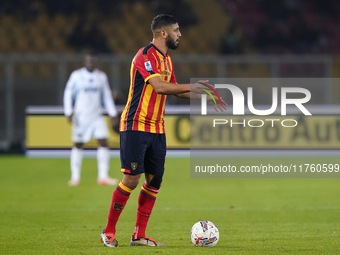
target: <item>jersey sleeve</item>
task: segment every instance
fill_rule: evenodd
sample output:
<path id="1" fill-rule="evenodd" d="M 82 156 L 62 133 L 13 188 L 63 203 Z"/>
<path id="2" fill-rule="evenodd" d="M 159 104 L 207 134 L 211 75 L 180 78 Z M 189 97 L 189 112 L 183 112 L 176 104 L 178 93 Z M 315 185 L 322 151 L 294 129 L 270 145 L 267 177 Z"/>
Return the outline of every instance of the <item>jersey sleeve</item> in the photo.
<path id="1" fill-rule="evenodd" d="M 103 101 L 105 108 L 107 111 L 109 116 L 111 117 L 115 117 L 118 115 L 112 95 L 111 88 L 110 90 L 108 79 L 106 74 L 104 72 L 103 77 Z"/>
<path id="2" fill-rule="evenodd" d="M 63 98 L 64 112 L 65 116 L 70 116 L 73 112 L 73 95 L 75 90 L 76 82 L 76 74 L 73 72 L 70 76 L 67 82 L 64 92 Z"/>
<path id="3" fill-rule="evenodd" d="M 153 51 L 149 50 L 148 53 L 143 55 L 141 51 L 140 53 L 142 54 L 138 54 L 135 60 L 135 64 L 138 70 L 142 76 L 145 82 L 146 82 L 151 78 L 155 77 L 156 76 L 161 76 L 160 72 L 158 68 L 158 64 L 157 60 L 155 56 L 152 52 Z"/>

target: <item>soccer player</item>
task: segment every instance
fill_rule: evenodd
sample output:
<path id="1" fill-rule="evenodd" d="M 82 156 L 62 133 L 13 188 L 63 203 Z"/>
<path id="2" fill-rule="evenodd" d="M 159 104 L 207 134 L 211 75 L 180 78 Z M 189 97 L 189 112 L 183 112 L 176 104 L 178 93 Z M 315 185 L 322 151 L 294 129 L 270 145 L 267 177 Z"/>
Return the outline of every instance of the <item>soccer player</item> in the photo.
<path id="1" fill-rule="evenodd" d="M 153 41 L 147 46 L 139 50 L 131 62 L 131 80 L 130 89 L 126 106 L 122 114 L 120 124 L 120 146 L 121 170 L 124 174 L 122 180 L 113 193 L 112 201 L 109 211 L 107 226 L 99 237 L 106 247 L 117 247 L 118 243 L 115 237 L 117 221 L 128 200 L 131 193 L 137 186 L 141 175 L 145 173 L 145 181 L 141 189 L 138 200 L 137 217 L 134 232 L 130 242 L 130 246 L 160 246 L 164 245 L 146 236 L 145 231 L 160 188 L 164 171 L 166 152 L 166 145 L 164 123 L 163 117 L 166 95 L 175 95 L 183 98 L 200 97 L 202 84 L 177 84 L 171 59 L 167 52 L 169 48 L 175 50 L 178 46 L 181 35 L 177 20 L 173 16 L 161 14 L 155 17 L 152 22 L 151 27 L 153 34 Z"/>
<path id="2" fill-rule="evenodd" d="M 67 185 L 72 186 L 78 186 L 80 183 L 80 176 L 83 154 L 83 144 L 89 142 L 91 136 L 98 140 L 99 146 L 97 150 L 98 174 L 97 181 L 98 185 L 118 185 L 118 179 L 113 179 L 108 176 L 110 155 L 107 139 L 109 134 L 106 124 L 102 116 L 102 105 L 103 103 L 111 119 L 112 128 L 118 127 L 119 121 L 106 74 L 96 68 L 96 57 L 92 54 L 86 54 L 84 62 L 84 67 L 77 70 L 73 71 L 66 85 L 64 93 L 64 113 L 72 125 L 72 139 L 75 144 L 71 152 L 71 178 Z"/>

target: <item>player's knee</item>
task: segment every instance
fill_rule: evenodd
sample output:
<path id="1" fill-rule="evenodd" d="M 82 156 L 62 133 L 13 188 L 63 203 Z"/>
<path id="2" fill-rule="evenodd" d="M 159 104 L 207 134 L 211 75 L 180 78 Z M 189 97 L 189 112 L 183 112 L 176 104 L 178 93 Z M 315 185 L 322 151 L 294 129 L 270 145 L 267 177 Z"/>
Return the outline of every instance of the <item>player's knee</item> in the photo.
<path id="1" fill-rule="evenodd" d="M 136 175 L 126 174 L 124 174 L 122 182 L 124 185 L 130 189 L 134 190 L 137 187 L 139 183 L 140 174 Z"/>
<path id="2" fill-rule="evenodd" d="M 149 186 L 153 187 L 157 189 L 159 189 L 161 185 L 162 181 L 162 176 L 157 175 L 156 174 L 150 182 Z"/>

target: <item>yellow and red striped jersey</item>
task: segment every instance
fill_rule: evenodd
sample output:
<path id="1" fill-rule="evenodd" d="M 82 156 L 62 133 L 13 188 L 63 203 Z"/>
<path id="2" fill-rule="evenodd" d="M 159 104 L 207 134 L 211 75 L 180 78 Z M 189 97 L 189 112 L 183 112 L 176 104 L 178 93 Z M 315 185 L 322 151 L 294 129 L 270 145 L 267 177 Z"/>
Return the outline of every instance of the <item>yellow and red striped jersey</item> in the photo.
<path id="1" fill-rule="evenodd" d="M 166 99 L 166 95 L 157 94 L 153 87 L 148 82 L 149 79 L 156 76 L 160 76 L 162 80 L 166 82 L 177 83 L 173 70 L 173 66 L 172 61 L 169 55 L 164 53 L 151 42 L 149 45 L 139 50 L 132 61 L 130 72 L 130 88 L 127 103 L 121 117 L 120 128 L 121 132 L 128 130 L 142 131 L 152 133 L 165 133 L 163 116 L 164 114 L 164 108 Z"/>

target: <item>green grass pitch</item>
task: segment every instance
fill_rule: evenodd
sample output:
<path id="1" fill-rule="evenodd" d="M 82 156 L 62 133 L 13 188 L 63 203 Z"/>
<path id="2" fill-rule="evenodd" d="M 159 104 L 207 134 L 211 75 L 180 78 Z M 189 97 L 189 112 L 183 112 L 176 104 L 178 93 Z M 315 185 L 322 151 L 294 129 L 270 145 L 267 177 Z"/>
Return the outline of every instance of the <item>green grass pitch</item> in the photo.
<path id="1" fill-rule="evenodd" d="M 77 187 L 68 187 L 67 182 L 70 176 L 68 159 L 31 159 L 14 157 L 0 157 L 0 254 L 171 254 L 340 254 L 339 242 L 340 232 L 340 183 L 338 179 L 191 179 L 189 171 L 190 159 L 168 159 L 163 184 L 147 229 L 147 235 L 167 245 L 166 247 L 129 247 L 129 241 L 133 232 L 136 213 L 138 189 L 134 191 L 117 225 L 117 236 L 120 248 L 108 248 L 103 246 L 99 239 L 100 234 L 105 226 L 112 194 L 114 187 L 98 186 L 96 182 L 97 168 L 95 159 L 83 159 L 82 184 Z M 214 248 L 196 247 L 191 244 L 189 236 L 192 225 L 199 220 L 209 220 L 215 223 L 220 231 L 220 240 Z M 111 159 L 111 176 L 121 178 L 118 159 Z M 318 162 L 316 158 L 295 158 L 295 162 Z M 328 163 L 339 163 L 337 158 L 328 158 Z M 230 159 L 234 164 L 245 159 Z M 281 158 L 274 160 L 291 161 L 293 160 Z"/>

